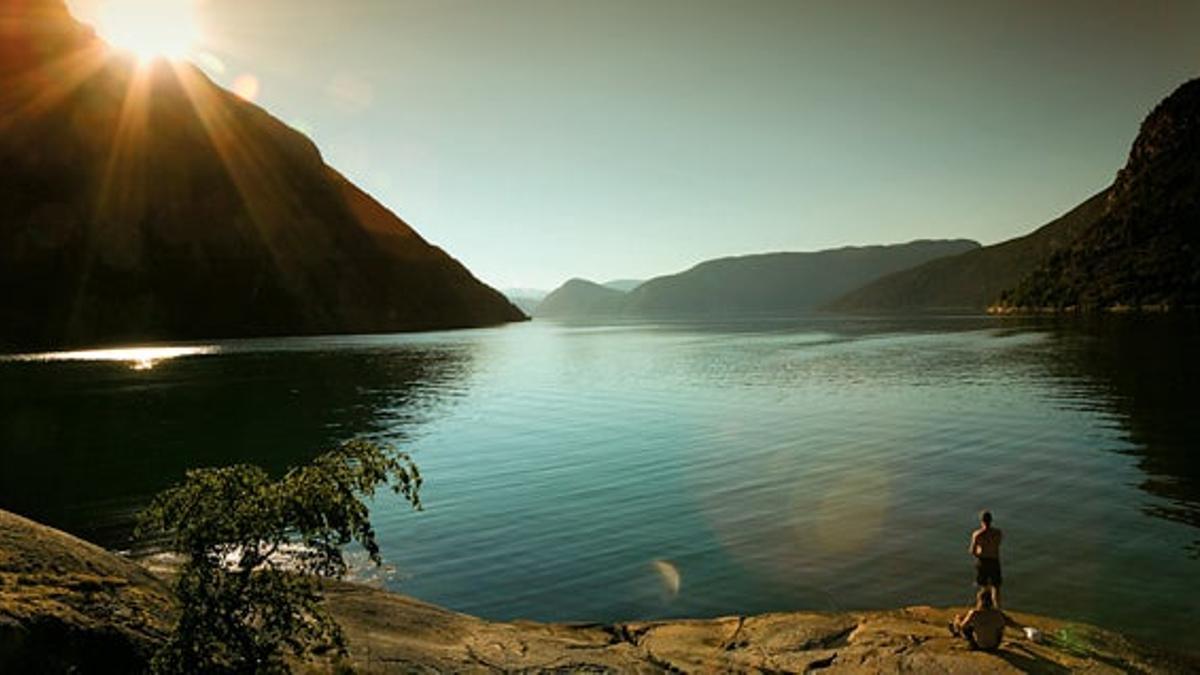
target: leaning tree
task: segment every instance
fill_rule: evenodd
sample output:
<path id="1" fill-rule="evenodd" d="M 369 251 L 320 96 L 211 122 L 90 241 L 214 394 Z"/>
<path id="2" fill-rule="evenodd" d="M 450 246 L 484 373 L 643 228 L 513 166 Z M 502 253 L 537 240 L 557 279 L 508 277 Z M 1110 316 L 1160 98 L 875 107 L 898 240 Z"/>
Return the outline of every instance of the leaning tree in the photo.
<path id="1" fill-rule="evenodd" d="M 381 486 L 387 486 L 419 511 L 422 479 L 410 456 L 372 442 L 356 440 L 341 445 L 275 479 L 259 467 L 246 465 L 188 471 L 184 482 L 158 495 L 140 516 L 139 535 L 157 538 L 183 559 L 173 585 L 181 606 L 176 628 L 152 662 L 153 671 L 164 673 L 252 673 L 288 671 L 288 655 L 301 658 L 323 653 L 346 654 L 345 641 L 340 628 L 323 606 L 321 579 L 343 577 L 348 570 L 343 548 L 357 541 L 377 566 L 382 562 L 367 503 Z"/>

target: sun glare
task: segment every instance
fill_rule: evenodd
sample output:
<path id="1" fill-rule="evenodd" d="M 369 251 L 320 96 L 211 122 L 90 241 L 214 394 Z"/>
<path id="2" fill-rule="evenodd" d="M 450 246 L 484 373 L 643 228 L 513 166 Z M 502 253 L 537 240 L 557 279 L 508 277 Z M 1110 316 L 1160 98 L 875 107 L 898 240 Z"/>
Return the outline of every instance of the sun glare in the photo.
<path id="1" fill-rule="evenodd" d="M 99 35 L 116 48 L 130 51 L 142 61 L 163 57 L 170 59 L 180 59 L 190 56 L 200 38 L 196 15 L 196 0 L 102 0 L 97 13 L 96 29 Z"/>
<path id="2" fill-rule="evenodd" d="M 23 362 L 113 362 L 127 365 L 130 369 L 140 371 L 151 370 L 162 362 L 182 357 L 204 355 L 216 353 L 217 348 L 209 346 L 197 347 L 140 347 L 54 352 L 0 356 L 0 362 L 8 361 Z"/>

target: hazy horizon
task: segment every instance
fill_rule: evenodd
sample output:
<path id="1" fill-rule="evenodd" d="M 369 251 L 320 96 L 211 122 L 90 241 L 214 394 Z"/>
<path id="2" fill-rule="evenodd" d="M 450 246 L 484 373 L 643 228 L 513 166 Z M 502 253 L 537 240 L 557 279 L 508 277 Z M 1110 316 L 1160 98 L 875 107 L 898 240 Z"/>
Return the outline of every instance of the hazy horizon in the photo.
<path id="1" fill-rule="evenodd" d="M 965 7 L 957 3 L 862 4 L 760 2 L 738 7 L 712 2 L 607 3 L 372 1 L 338 3 L 206 0 L 195 5 L 201 38 L 191 60 L 221 84 L 243 93 L 314 139 L 329 162 L 493 286 L 552 289 L 569 278 L 646 278 L 685 269 L 707 258 L 762 252 L 893 243 L 925 238 L 971 238 L 987 244 L 1028 233 L 1111 183 L 1146 112 L 1200 69 L 1200 50 L 1187 29 L 1200 21 L 1200 6 L 1186 3 L 1031 3 Z M 83 20 L 96 20 L 97 0 L 68 0 Z"/>

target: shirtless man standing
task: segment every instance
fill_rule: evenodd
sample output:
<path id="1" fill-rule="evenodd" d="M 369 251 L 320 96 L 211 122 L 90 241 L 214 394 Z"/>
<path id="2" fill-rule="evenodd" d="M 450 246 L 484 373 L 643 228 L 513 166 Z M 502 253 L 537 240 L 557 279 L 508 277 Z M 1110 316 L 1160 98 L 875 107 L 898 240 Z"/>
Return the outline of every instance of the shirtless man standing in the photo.
<path id="1" fill-rule="evenodd" d="M 980 515 L 981 527 L 972 533 L 970 545 L 970 552 L 975 557 L 976 585 L 982 588 L 990 588 L 994 607 L 1000 609 L 1000 588 L 1002 580 L 999 551 L 1003 536 L 1002 530 L 992 526 L 992 514 L 985 510 Z"/>

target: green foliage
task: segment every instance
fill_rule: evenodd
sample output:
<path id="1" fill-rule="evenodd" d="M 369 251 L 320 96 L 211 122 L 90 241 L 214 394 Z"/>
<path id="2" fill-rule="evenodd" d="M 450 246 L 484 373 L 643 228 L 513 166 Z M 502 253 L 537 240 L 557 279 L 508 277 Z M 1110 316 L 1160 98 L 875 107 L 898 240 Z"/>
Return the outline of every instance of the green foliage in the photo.
<path id="1" fill-rule="evenodd" d="M 1093 630 L 1086 627 L 1070 625 L 1060 628 L 1057 632 L 1050 635 L 1048 642 L 1060 650 L 1082 658 L 1087 658 L 1094 654 L 1096 644 L 1098 639 Z"/>
<path id="2" fill-rule="evenodd" d="M 382 563 L 366 502 L 380 486 L 387 486 L 419 510 L 422 478 L 410 457 L 367 441 L 350 441 L 275 480 L 258 467 L 246 465 L 188 471 L 185 482 L 160 494 L 141 515 L 140 534 L 164 537 L 168 548 L 185 558 L 174 586 L 181 604 L 181 615 L 173 636 L 154 659 L 153 669 L 165 673 L 232 673 L 287 672 L 286 655 L 301 656 L 332 651 L 344 654 L 345 644 L 339 627 L 321 606 L 320 577 L 341 578 L 348 569 L 341 549 L 352 542 L 361 544 L 375 564 Z"/>

